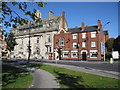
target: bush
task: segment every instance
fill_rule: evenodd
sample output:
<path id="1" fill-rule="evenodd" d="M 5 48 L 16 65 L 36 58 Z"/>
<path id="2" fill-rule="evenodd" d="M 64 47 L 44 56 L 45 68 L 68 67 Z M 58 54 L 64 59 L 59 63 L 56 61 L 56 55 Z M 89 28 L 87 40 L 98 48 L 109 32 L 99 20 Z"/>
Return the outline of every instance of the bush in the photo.
<path id="1" fill-rule="evenodd" d="M 105 55 L 106 59 L 109 59 L 109 61 L 111 57 L 112 59 L 112 52 L 107 52 Z"/>

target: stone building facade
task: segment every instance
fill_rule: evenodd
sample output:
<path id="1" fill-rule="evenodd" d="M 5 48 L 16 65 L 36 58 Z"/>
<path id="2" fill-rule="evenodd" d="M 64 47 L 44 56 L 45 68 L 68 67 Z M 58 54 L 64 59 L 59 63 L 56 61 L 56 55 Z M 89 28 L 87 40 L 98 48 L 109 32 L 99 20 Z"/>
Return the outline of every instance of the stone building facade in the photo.
<path id="1" fill-rule="evenodd" d="M 20 58 L 24 58 L 27 59 L 28 57 L 28 51 L 29 37 L 29 33 L 30 35 L 30 39 L 31 53 L 31 57 L 29 58 L 33 59 L 31 58 L 35 59 L 33 58 L 40 59 L 53 59 L 54 51 L 53 52 L 54 48 L 54 34 L 58 33 L 60 30 L 64 29 L 66 32 L 68 28 L 67 25 L 67 23 L 65 18 L 65 14 L 66 13 L 62 12 L 62 15 L 56 16 L 53 15 L 55 14 L 51 11 L 49 11 L 48 14 L 48 18 L 44 19 L 41 20 L 43 21 L 39 24 L 37 24 L 33 21 L 34 22 L 28 22 L 30 23 L 20 26 L 18 26 L 16 30 L 16 28 L 14 28 L 11 30 L 15 35 L 16 41 L 18 45 L 16 45 L 14 49 L 14 53 L 12 57 Z M 42 15 L 40 11 L 37 11 L 36 13 L 37 17 L 42 18 Z"/>
<path id="2" fill-rule="evenodd" d="M 105 50 L 103 46 L 104 44 L 108 39 L 108 31 L 103 31 L 101 22 L 102 21 L 98 20 L 98 25 L 92 26 L 85 26 L 83 22 L 82 21 L 81 27 L 71 28 L 70 27 L 66 33 L 64 30 L 60 30 L 60 33 L 54 35 L 54 45 L 55 53 L 54 58 L 64 59 L 81 60 L 99 60 L 103 59 L 103 55 Z M 59 55 L 58 56 L 58 57 L 55 56 Z"/>
<path id="3" fill-rule="evenodd" d="M 1 25 L 0 28 L 0 57 L 7 57 L 8 52 L 6 48 L 7 48 L 7 45 L 5 39 L 4 33 Z"/>

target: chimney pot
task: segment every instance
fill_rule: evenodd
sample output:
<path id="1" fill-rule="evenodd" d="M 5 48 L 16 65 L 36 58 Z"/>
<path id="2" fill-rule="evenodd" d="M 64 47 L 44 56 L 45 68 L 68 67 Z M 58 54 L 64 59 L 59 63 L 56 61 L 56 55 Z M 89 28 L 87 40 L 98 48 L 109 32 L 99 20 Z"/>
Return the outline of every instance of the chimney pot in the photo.
<path id="1" fill-rule="evenodd" d="M 48 17 L 51 18 L 54 16 L 54 13 L 51 11 L 48 12 Z"/>
<path id="2" fill-rule="evenodd" d="M 82 23 L 81 27 L 82 25 L 82 30 L 86 29 L 85 28 L 85 25 L 83 21 Z"/>
<path id="3" fill-rule="evenodd" d="M 102 25 L 100 20 L 98 20 L 98 28 L 101 28 Z"/>

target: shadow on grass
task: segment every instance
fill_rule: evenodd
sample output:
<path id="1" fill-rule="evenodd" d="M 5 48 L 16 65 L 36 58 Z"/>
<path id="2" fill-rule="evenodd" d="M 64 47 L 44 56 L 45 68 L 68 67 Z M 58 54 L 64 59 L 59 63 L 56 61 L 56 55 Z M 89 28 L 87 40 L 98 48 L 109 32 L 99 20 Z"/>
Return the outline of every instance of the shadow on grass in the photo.
<path id="1" fill-rule="evenodd" d="M 84 81 L 82 77 L 83 76 L 75 76 L 69 75 L 65 73 L 57 72 L 59 71 L 53 71 L 58 75 L 57 79 L 58 79 L 60 84 L 65 86 L 69 88 L 93 88 L 87 85 L 84 85 L 84 83 L 83 85 Z"/>
<path id="2" fill-rule="evenodd" d="M 11 66 L 3 65 L 2 66 L 2 85 L 3 87 L 11 83 L 17 82 L 16 81 L 16 79 L 21 77 L 25 77 L 25 76 L 29 75 L 28 71 L 17 68 Z"/>

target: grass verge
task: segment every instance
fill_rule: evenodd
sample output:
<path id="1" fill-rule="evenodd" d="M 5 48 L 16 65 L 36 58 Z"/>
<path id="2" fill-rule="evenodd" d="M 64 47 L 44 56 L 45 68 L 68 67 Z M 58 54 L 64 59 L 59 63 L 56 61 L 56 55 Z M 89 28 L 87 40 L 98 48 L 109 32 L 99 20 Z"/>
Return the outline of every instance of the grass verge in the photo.
<path id="1" fill-rule="evenodd" d="M 47 71 L 51 73 L 56 77 L 60 84 L 60 87 L 63 88 L 118 88 L 118 81 L 120 81 L 119 79 L 115 79 L 107 77 L 97 75 L 85 73 L 84 72 L 80 72 L 67 69 L 53 66 L 49 65 L 44 65 L 29 63 L 30 64 L 24 63 L 22 63 L 22 65 L 26 65 L 30 67 L 34 67 Z"/>
<path id="2" fill-rule="evenodd" d="M 32 82 L 33 78 L 31 74 L 32 73 L 30 73 L 27 71 L 17 68 L 11 66 L 3 65 L 2 68 L 3 69 L 2 72 L 2 87 L 3 89 L 8 88 L 28 88 L 29 86 Z"/>

